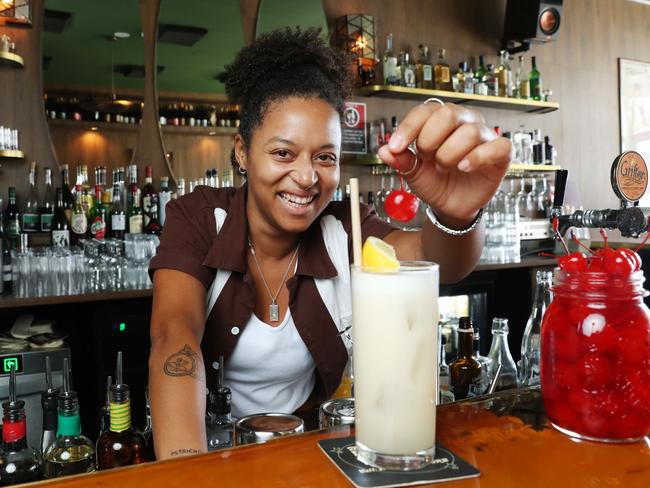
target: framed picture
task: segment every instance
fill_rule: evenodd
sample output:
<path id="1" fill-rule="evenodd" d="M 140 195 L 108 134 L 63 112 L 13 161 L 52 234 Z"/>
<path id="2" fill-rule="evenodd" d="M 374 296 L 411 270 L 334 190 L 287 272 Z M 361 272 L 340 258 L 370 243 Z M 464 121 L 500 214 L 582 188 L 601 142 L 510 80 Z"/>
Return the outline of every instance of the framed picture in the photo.
<path id="1" fill-rule="evenodd" d="M 619 101 L 621 142 L 620 146 L 621 152 L 631 150 L 640 153 L 648 165 L 650 165 L 650 62 L 644 62 L 619 58 Z M 644 206 L 650 205 L 650 192 L 640 199 L 639 205 Z"/>

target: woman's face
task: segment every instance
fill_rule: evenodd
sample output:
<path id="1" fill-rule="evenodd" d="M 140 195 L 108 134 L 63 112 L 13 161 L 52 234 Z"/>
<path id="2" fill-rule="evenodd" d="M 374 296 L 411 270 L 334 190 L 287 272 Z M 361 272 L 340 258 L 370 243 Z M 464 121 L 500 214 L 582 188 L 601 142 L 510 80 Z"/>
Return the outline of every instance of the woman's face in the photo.
<path id="1" fill-rule="evenodd" d="M 261 125 L 254 130 L 249 148 L 246 152 L 239 137 L 236 144 L 239 162 L 247 171 L 249 203 L 257 211 L 252 215 L 259 215 L 274 229 L 289 233 L 300 233 L 306 230 L 330 201 L 339 181 L 339 160 L 341 141 L 341 131 L 338 113 L 329 103 L 317 98 L 290 97 L 270 104 Z"/>

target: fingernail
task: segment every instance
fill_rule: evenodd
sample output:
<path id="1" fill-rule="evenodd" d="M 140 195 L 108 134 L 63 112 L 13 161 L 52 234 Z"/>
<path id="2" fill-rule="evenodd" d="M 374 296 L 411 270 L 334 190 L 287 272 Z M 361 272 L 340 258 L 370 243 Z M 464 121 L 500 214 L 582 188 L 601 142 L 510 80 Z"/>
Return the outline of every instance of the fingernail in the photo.
<path id="1" fill-rule="evenodd" d="M 460 171 L 467 172 L 470 170 L 470 161 L 467 159 L 463 159 L 458 163 L 457 167 Z"/>
<path id="2" fill-rule="evenodd" d="M 390 139 L 388 145 L 391 150 L 398 150 L 402 149 L 403 144 L 404 140 L 402 136 L 398 134 L 393 134 Z"/>

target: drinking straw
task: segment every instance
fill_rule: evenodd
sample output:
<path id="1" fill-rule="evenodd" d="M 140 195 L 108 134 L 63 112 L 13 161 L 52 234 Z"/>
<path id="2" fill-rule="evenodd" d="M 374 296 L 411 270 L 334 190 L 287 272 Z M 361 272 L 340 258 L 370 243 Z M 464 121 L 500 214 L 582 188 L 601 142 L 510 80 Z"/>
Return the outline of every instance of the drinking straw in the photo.
<path id="1" fill-rule="evenodd" d="M 352 232 L 353 250 L 353 264 L 356 266 L 361 266 L 362 243 L 361 241 L 362 237 L 361 233 L 360 214 L 359 191 L 358 178 L 351 178 L 349 181 L 351 194 L 350 199 Z"/>

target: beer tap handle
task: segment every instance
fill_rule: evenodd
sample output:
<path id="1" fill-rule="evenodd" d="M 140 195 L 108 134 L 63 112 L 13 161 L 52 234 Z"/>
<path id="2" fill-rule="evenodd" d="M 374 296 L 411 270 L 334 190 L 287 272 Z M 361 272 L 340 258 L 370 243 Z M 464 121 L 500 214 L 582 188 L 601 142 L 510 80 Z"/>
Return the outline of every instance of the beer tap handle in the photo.
<path id="1" fill-rule="evenodd" d="M 563 206 L 568 176 L 568 170 L 556 170 L 555 175 L 555 187 L 553 205 L 552 216 L 561 215 Z"/>

